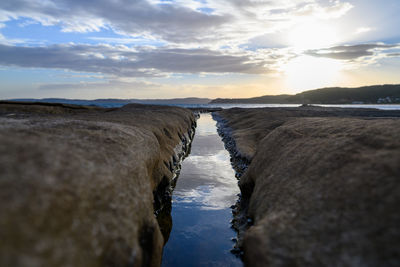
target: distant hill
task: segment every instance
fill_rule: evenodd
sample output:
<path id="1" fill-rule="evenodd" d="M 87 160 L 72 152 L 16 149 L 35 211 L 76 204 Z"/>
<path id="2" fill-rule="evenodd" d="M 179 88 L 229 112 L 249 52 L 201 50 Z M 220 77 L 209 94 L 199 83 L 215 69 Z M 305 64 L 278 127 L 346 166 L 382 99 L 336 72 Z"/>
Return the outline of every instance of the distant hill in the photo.
<path id="1" fill-rule="evenodd" d="M 353 88 L 332 87 L 306 91 L 295 95 L 271 95 L 249 98 L 225 99 L 219 98 L 211 101 L 212 104 L 221 103 L 240 103 L 247 104 L 245 103 L 258 104 L 272 104 L 276 103 L 285 104 L 300 104 L 304 103 L 311 104 L 343 104 L 362 103 L 367 104 L 396 103 L 400 103 L 400 85 L 376 85 L 374 86 L 368 86 Z"/>
<path id="2" fill-rule="evenodd" d="M 207 104 L 212 100 L 207 98 L 198 98 L 192 97 L 190 98 L 185 98 L 163 99 L 99 99 L 91 100 L 71 99 L 55 98 L 33 99 L 28 98 L 22 99 L 10 99 L 14 101 L 35 102 L 60 103 L 66 104 L 85 105 L 96 105 L 106 107 L 116 107 L 131 103 L 150 104 L 162 104 L 166 105 L 181 104 Z"/>

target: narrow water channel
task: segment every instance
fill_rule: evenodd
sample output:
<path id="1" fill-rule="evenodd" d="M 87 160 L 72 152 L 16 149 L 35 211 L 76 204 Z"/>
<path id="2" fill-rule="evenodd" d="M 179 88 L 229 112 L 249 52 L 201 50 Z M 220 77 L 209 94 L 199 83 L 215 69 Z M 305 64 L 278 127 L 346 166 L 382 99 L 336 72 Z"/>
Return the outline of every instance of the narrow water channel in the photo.
<path id="1" fill-rule="evenodd" d="M 242 266 L 242 261 L 229 252 L 235 244 L 230 240 L 237 235 L 230 227 L 230 221 L 232 217 L 230 206 L 236 202 L 239 191 L 234 173 L 230 163 L 230 156 L 216 130 L 216 123 L 209 114 L 202 114 L 198 120 L 195 137 L 193 141 L 190 155 L 185 159 L 173 194 L 172 203 L 172 217 L 173 227 L 168 241 L 164 248 L 162 266 Z"/>

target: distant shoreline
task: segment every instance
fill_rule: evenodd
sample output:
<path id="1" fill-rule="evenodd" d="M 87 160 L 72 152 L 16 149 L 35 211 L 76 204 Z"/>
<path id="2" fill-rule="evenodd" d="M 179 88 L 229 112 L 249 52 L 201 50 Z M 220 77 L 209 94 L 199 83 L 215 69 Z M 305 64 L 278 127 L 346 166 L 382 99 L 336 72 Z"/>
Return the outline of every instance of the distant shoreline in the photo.
<path id="1" fill-rule="evenodd" d="M 167 99 L 115 99 L 111 98 L 90 100 L 84 99 L 48 98 L 38 99 L 30 98 L 6 99 L 3 101 L 60 103 L 65 104 L 86 105 L 106 107 L 120 107 L 124 105 L 133 103 L 140 104 L 163 105 L 175 105 L 179 106 L 202 105 L 229 104 L 276 104 L 281 105 L 288 104 L 299 105 L 303 104 L 326 105 L 369 105 L 374 104 L 383 105 L 400 104 L 400 85 L 391 85 L 378 85 L 353 88 L 335 87 L 318 89 L 305 91 L 294 95 L 285 94 L 281 95 L 266 95 L 257 97 L 245 98 L 219 98 L 215 99 L 194 97 L 177 98 Z"/>

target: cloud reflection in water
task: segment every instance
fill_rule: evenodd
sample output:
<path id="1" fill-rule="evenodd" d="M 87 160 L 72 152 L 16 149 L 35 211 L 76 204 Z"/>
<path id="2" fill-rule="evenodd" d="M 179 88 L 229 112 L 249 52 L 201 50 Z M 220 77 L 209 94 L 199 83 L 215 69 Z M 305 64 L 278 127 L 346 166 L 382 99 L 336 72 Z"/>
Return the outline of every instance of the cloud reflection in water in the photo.
<path id="1" fill-rule="evenodd" d="M 209 114 L 203 114 L 199 120 L 190 155 L 183 161 L 182 168 L 173 195 L 172 213 L 173 225 L 169 240 L 164 249 L 162 266 L 242 266 L 242 262 L 229 252 L 233 245 L 230 239 L 236 235 L 230 227 L 230 221 L 232 217 L 230 206 L 235 203 L 239 190 L 230 161 L 230 157 L 216 131 L 216 123 Z"/>
<path id="2" fill-rule="evenodd" d="M 173 201 L 180 203 L 188 203 L 191 207 L 196 206 L 201 209 L 222 209 L 229 208 L 236 200 L 236 195 L 239 191 L 234 173 L 230 163 L 230 158 L 229 154 L 225 149 L 220 139 L 215 130 L 215 121 L 206 119 L 199 124 L 193 144 L 191 154 L 183 163 L 182 170 L 175 189 Z M 213 133 L 208 129 L 211 123 L 214 130 Z"/>

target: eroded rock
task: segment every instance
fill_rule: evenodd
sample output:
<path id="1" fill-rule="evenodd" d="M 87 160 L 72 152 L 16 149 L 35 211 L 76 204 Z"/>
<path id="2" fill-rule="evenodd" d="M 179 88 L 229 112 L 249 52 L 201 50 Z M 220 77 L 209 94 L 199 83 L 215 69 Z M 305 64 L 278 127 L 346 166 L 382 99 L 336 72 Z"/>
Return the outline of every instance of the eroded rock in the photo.
<path id="1" fill-rule="evenodd" d="M 239 241 L 244 251 L 244 261 L 247 266 L 397 266 L 400 261 L 400 214 L 396 211 L 400 203 L 400 118 L 381 118 L 399 116 L 399 111 L 348 110 L 307 107 L 295 109 L 239 109 L 225 110 L 219 113 L 229 124 L 238 149 L 242 154 L 247 154 L 251 162 L 248 169 L 240 179 L 242 195 L 236 219 L 243 222 L 246 218 L 251 220 Z"/>
<path id="2" fill-rule="evenodd" d="M 188 141 L 182 142 L 182 135 L 187 139 L 192 137 L 195 118 L 190 110 L 174 107 L 147 106 L 132 104 L 119 109 L 106 109 L 58 105 L 1 103 L 0 111 L 0 266 L 159 266 L 164 241 L 153 210 L 154 193 L 162 181 L 171 181 L 174 175 L 164 162 L 173 164 L 174 151 L 182 152 Z"/>

